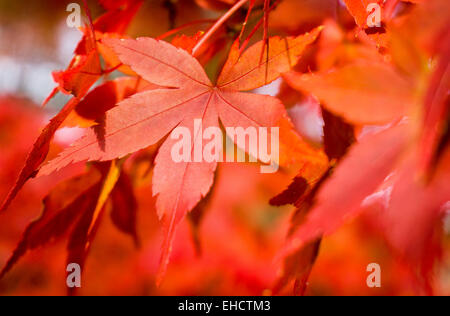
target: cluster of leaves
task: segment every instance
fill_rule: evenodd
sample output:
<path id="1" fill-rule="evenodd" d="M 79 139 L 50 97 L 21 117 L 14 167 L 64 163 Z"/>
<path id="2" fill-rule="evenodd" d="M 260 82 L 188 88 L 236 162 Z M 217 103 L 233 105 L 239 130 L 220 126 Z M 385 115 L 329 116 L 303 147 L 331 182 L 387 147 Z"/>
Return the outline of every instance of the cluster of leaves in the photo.
<path id="1" fill-rule="evenodd" d="M 331 234 L 346 221 L 365 211 L 373 213 L 372 219 L 394 250 L 412 265 L 424 290 L 431 294 L 430 279 L 435 262 L 440 257 L 442 233 L 441 220 L 445 214 L 444 204 L 450 200 L 450 154 L 448 125 L 450 118 L 448 108 L 449 0 L 409 1 L 390 0 L 378 3 L 383 9 L 383 26 L 373 29 L 367 26 L 367 6 L 376 0 L 345 0 L 345 7 L 335 0 L 233 1 L 195 1 L 204 9 L 227 10 L 206 32 L 199 30 L 193 35 L 181 34 L 185 27 L 174 29 L 156 39 L 147 37 L 132 39 L 124 33 L 145 1 L 139 0 L 101 1 L 105 13 L 93 21 L 86 1 L 85 10 L 88 22 L 68 68 L 53 74 L 57 86 L 44 103 L 60 92 L 73 96 L 43 130 L 33 147 L 17 180 L 0 209 L 4 211 L 29 179 L 54 173 L 73 163 L 88 162 L 85 173 L 58 184 L 45 198 L 43 214 L 27 227 L 21 241 L 1 272 L 0 277 L 9 271 L 24 253 L 57 238 L 68 236 L 68 262 L 76 262 L 83 266 L 105 210 L 109 209 L 114 224 L 139 244 L 136 226 L 135 170 L 145 167 L 152 175 L 152 189 L 164 236 L 157 283 L 161 283 L 166 272 L 177 227 L 187 217 L 192 224 L 196 242 L 200 249 L 199 226 L 212 199 L 217 163 L 173 162 L 170 152 L 175 140 L 166 137 L 176 126 L 183 126 L 192 131 L 192 148 L 202 133 L 194 134 L 193 119 L 202 119 L 203 127 L 280 127 L 280 165 L 283 172 L 296 172 L 296 177 L 288 188 L 269 202 L 276 206 L 291 204 L 296 207 L 285 246 L 279 253 L 283 264 L 272 292 L 277 293 L 294 280 L 294 294 L 303 294 L 318 254 L 323 236 Z M 297 119 L 287 108 L 305 101 L 319 109 L 323 125 L 323 146 L 316 148 L 291 123 Z M 86 128 L 85 135 L 56 156 L 50 150 L 52 139 L 58 129 L 73 126 Z M 282 83 L 278 97 L 258 94 L 254 91 L 276 80 Z M 286 22 L 290 13 L 306 12 L 305 19 Z M 111 73 L 126 75 L 111 80 Z M 273 32 L 291 35 L 271 37 Z M 234 20 L 238 12 L 242 12 L 242 19 Z"/>

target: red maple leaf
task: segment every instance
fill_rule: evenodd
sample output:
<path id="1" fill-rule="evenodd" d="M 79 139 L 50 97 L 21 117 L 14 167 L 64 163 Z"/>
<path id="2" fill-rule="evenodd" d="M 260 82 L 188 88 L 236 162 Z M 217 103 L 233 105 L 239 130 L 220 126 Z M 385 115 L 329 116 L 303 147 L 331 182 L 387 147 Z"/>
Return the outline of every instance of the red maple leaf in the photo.
<path id="1" fill-rule="evenodd" d="M 186 52 L 167 43 L 149 38 L 141 38 L 137 40 L 105 40 L 105 44 L 113 48 L 123 62 L 148 81 L 166 88 L 143 92 L 123 101 L 116 107 L 106 113 L 103 126 L 103 133 L 100 138 L 95 128 L 88 130 L 86 136 L 79 140 L 55 159 L 41 168 L 40 174 L 48 174 L 73 162 L 98 160 L 103 161 L 122 157 L 154 144 L 171 132 L 176 127 L 184 126 L 191 131 L 191 155 L 194 154 L 194 146 L 201 138 L 204 130 L 209 127 L 219 127 L 219 118 L 224 127 L 269 127 L 280 126 L 281 150 L 300 140 L 293 131 L 282 103 L 274 97 L 240 92 L 254 89 L 273 81 L 297 62 L 306 46 L 314 41 L 322 28 L 318 28 L 310 33 L 294 38 L 271 38 L 269 54 L 258 63 L 263 41 L 249 48 L 241 57 L 236 45 L 232 50 L 216 85 L 212 84 L 198 61 Z M 153 194 L 157 196 L 157 210 L 160 217 L 164 219 L 166 238 L 163 247 L 160 276 L 163 275 L 168 262 L 171 245 L 177 225 L 184 217 L 208 192 L 212 184 L 217 162 L 174 162 L 171 156 L 171 150 L 177 141 L 169 137 L 162 145 L 156 158 L 153 185 Z M 305 155 L 316 158 L 322 156 L 304 144 L 298 147 Z M 194 119 L 202 120 L 202 131 L 194 131 Z"/>

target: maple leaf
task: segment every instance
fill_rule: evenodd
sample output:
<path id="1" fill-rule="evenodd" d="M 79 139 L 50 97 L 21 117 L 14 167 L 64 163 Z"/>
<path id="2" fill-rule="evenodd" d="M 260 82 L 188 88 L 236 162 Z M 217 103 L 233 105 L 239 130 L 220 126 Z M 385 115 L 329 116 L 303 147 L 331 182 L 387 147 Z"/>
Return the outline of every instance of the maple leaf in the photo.
<path id="1" fill-rule="evenodd" d="M 349 11 L 354 18 L 357 25 L 363 28 L 367 27 L 367 19 L 370 13 L 367 9 L 370 4 L 379 4 L 380 0 L 344 0 L 345 3 Z"/>
<path id="2" fill-rule="evenodd" d="M 381 131 L 362 136 L 341 161 L 319 190 L 314 205 L 306 218 L 291 237 L 284 253 L 291 255 L 323 234 L 330 234 L 345 221 L 354 217 L 367 208 L 365 200 L 374 194 L 381 195 L 385 202 L 378 204 L 381 226 L 388 241 L 412 266 L 420 266 L 422 278 L 428 279 L 438 252 L 434 250 L 427 253 L 426 249 L 435 249 L 436 227 L 443 215 L 442 207 L 450 197 L 449 186 L 443 183 L 448 175 L 448 131 L 444 126 L 448 120 L 448 44 L 429 50 L 428 58 L 433 58 L 437 63 L 432 67 L 421 66 L 423 52 L 417 53 L 423 42 L 421 33 L 405 41 L 398 40 L 399 29 L 415 29 L 419 16 L 425 16 L 437 8 L 449 4 L 439 0 L 434 0 L 419 8 L 393 33 L 394 65 L 385 63 L 353 63 L 323 74 L 312 75 L 286 74 L 287 81 L 295 88 L 312 93 L 322 100 L 325 108 L 356 125 L 375 124 L 385 124 Z M 442 29 L 433 25 L 431 37 L 442 34 Z M 408 63 L 413 65 L 410 70 L 402 73 L 397 69 L 405 69 Z M 424 287 L 430 292 L 429 280 L 424 280 Z M 388 95 L 383 104 L 379 97 Z M 398 57 L 403 54 L 408 57 L 405 61 Z M 436 165 L 430 171 L 430 161 Z M 423 113 L 423 117 L 417 115 L 416 111 Z M 399 90 L 392 90 L 394 86 Z"/>
<path id="3" fill-rule="evenodd" d="M 342 117 L 348 122 L 362 124 L 386 124 L 405 115 L 409 104 L 413 102 L 412 92 L 414 85 L 399 73 L 389 63 L 360 61 L 324 73 L 310 74 L 302 74 L 293 72 L 284 74 L 284 78 L 292 87 L 314 95 L 323 103 L 330 112 Z M 389 103 L 389 107 L 384 106 Z"/>
<path id="4" fill-rule="evenodd" d="M 283 261 L 281 270 L 273 288 L 273 293 L 277 294 L 294 278 L 294 295 L 304 295 L 307 285 L 308 278 L 319 252 L 321 242 L 321 238 L 319 238 L 306 243 L 301 247 L 283 257 Z M 306 179 L 302 177 L 297 177 L 288 189 L 276 198 L 281 199 L 289 193 L 292 196 L 298 192 L 294 185 L 301 179 L 306 183 L 305 190 L 295 198 L 298 207 L 291 220 L 291 225 L 289 230 L 288 237 L 292 237 L 299 225 L 303 223 L 306 216 L 312 207 L 316 192 L 323 181 L 328 175 L 327 173 L 317 184 L 308 183 Z"/>
<path id="5" fill-rule="evenodd" d="M 104 33 L 112 33 L 123 34 L 126 30 L 131 22 L 133 18 L 141 7 L 144 1 L 142 0 L 125 0 L 123 1 L 101 1 L 102 4 L 108 11 L 104 14 L 95 20 L 93 24 L 94 30 Z"/>
<path id="6" fill-rule="evenodd" d="M 51 98 L 55 95 L 58 90 L 66 94 L 72 94 L 76 97 L 82 98 L 88 91 L 93 84 L 98 80 L 102 73 L 100 61 L 96 45 L 95 33 L 91 32 L 86 28 L 83 32 L 84 34 L 77 46 L 74 52 L 74 56 L 69 66 L 66 70 L 53 72 L 53 76 L 54 80 L 58 85 L 50 94 L 43 103 L 43 106 L 47 104 Z"/>
<path id="7" fill-rule="evenodd" d="M 57 158 L 41 168 L 40 175 L 48 174 L 73 162 L 98 160 L 103 161 L 122 157 L 154 144 L 171 132 L 177 126 L 187 127 L 194 136 L 191 140 L 191 148 L 200 140 L 204 130 L 209 127 L 219 127 L 219 118 L 224 127 L 272 127 L 284 124 L 280 133 L 282 144 L 284 135 L 288 135 L 290 142 L 294 132 L 281 102 L 273 97 L 240 92 L 254 89 L 274 80 L 296 63 L 306 46 L 314 41 L 322 29 L 318 28 L 309 33 L 295 38 L 280 39 L 271 38 L 269 54 L 260 64 L 254 59 L 255 54 L 260 55 L 262 42 L 251 47 L 239 58 L 237 49 L 232 50 L 215 87 L 210 81 L 198 61 L 186 52 L 167 43 L 149 38 L 141 38 L 137 40 L 106 40 L 105 44 L 113 48 L 123 62 L 149 82 L 167 88 L 139 93 L 123 101 L 116 107 L 107 112 L 104 121 L 104 133 L 100 140 L 93 129 L 87 131 L 86 136 L 76 142 Z M 176 139 L 168 138 L 162 145 L 157 156 L 153 179 L 153 193 L 157 198 L 157 210 L 166 231 L 159 277 L 163 276 L 168 263 L 171 246 L 177 225 L 184 217 L 208 192 L 212 184 L 217 162 L 208 162 L 196 163 L 186 162 L 174 163 L 171 154 L 171 148 L 176 144 Z M 202 130 L 194 131 L 194 119 L 202 119 Z M 314 151 L 305 148 L 307 152 L 313 155 Z"/>
<path id="8" fill-rule="evenodd" d="M 104 118 L 104 113 L 115 107 L 121 101 L 137 92 L 159 88 L 157 86 L 149 83 L 139 78 L 133 77 L 124 77 L 109 81 L 108 81 L 100 85 L 93 89 L 75 106 L 74 111 L 71 112 L 62 125 L 68 127 L 72 127 L 76 126 L 83 127 L 88 127 L 98 125 Z"/>
<path id="9" fill-rule="evenodd" d="M 332 114 L 328 111 L 322 107 L 322 115 L 324 122 L 324 149 L 326 154 L 330 160 L 336 159 L 338 160 L 344 157 L 348 150 L 351 145 L 356 141 L 355 136 L 354 127 L 344 121 L 339 117 Z"/>
<path id="10" fill-rule="evenodd" d="M 126 173 L 122 172 L 114 188 L 111 193 L 112 207 L 111 214 L 111 218 L 116 227 L 125 233 L 130 235 L 133 239 L 136 245 L 139 246 L 139 241 L 136 229 L 136 215 L 138 206 L 131 181 L 129 177 Z"/>
<path id="11" fill-rule="evenodd" d="M 142 91 L 156 88 L 157 86 L 135 78 L 120 78 L 115 80 L 106 82 L 93 90 L 81 101 L 77 98 L 70 100 L 56 116 L 52 118 L 34 144 L 32 149 L 27 158 L 25 165 L 21 171 L 17 180 L 0 208 L 0 212 L 6 210 L 14 198 L 26 182 L 35 176 L 40 165 L 44 162 L 49 150 L 49 145 L 57 129 L 64 124 L 67 126 L 81 126 L 83 127 L 95 125 L 97 121 L 102 119 L 106 111 L 116 106 L 118 102 L 137 91 Z M 97 133 L 101 133 L 101 129 L 96 129 Z"/>
<path id="12" fill-rule="evenodd" d="M 52 118 L 34 144 L 32 150 L 28 155 L 24 166 L 20 172 L 18 178 L 0 207 L 0 212 L 6 210 L 15 197 L 27 181 L 35 176 L 40 165 L 44 162 L 49 150 L 50 142 L 57 129 L 60 127 L 63 122 L 77 105 L 79 101 L 77 98 L 74 98 L 68 102 L 58 114 L 53 118 Z"/>
<path id="13" fill-rule="evenodd" d="M 73 94 L 74 98 L 70 100 L 56 116 L 50 120 L 49 124 L 44 129 L 31 150 L 14 186 L 10 191 L 0 207 L 0 212 L 6 210 L 9 205 L 26 182 L 35 175 L 38 168 L 45 160 L 49 150 L 50 142 L 58 129 L 76 107 L 80 100 L 84 97 L 95 82 L 100 78 L 103 73 L 100 62 L 95 35 L 95 29 L 97 28 L 104 32 L 113 30 L 123 32 L 141 5 L 143 1 L 126 1 L 130 6 L 127 10 L 118 8 L 114 8 L 114 14 L 110 15 L 107 13 L 99 18 L 96 24 L 91 25 L 91 29 L 85 28 L 83 37 L 78 44 L 74 52 L 74 57 L 66 70 L 53 73 L 54 80 L 59 84 L 43 102 L 43 105 L 47 104 L 50 99 L 55 96 L 58 90 L 67 94 Z M 105 25 L 105 21 L 113 21 L 121 26 L 120 29 L 110 29 L 116 24 L 110 23 Z"/>
<path id="14" fill-rule="evenodd" d="M 308 183 L 306 179 L 301 176 L 297 176 L 289 186 L 286 190 L 270 200 L 269 203 L 274 206 L 280 206 L 288 204 L 295 204 L 298 200 L 306 191 L 308 187 Z"/>
<path id="15" fill-rule="evenodd" d="M 92 198 L 100 191 L 100 173 L 93 171 L 69 180 L 60 184 L 51 191 L 43 200 L 44 208 L 41 216 L 26 228 L 22 238 L 8 261 L 0 273 L 0 278 L 4 276 L 27 251 L 40 247 L 50 241 L 61 237 L 68 233 L 73 225 L 85 211 L 95 207 L 96 200 Z"/>
<path id="16" fill-rule="evenodd" d="M 300 226 L 292 238 L 290 245 L 295 248 L 301 244 L 323 234 L 328 234 L 335 230 L 344 220 L 354 216 L 364 199 L 374 191 L 390 173 L 399 161 L 398 158 L 403 150 L 407 139 L 404 125 L 400 125 L 376 134 L 368 136 L 351 149 L 346 157 L 339 165 L 328 180 L 323 185 L 317 196 L 315 205 L 304 224 Z M 345 199 L 342 192 L 352 192 L 352 194 L 345 194 Z M 355 174 L 355 166 L 358 166 L 358 172 Z M 329 211 L 333 209 L 332 216 Z"/>
<path id="17" fill-rule="evenodd" d="M 72 94 L 76 97 L 82 98 L 88 92 L 90 88 L 101 76 L 104 72 L 101 68 L 99 50 L 97 46 L 97 37 L 109 32 L 119 34 L 124 33 L 133 18 L 143 3 L 143 0 L 131 1 L 126 0 L 119 3 L 112 4 L 106 1 L 102 4 L 109 10 L 83 29 L 83 35 L 74 52 L 74 56 L 69 66 L 66 70 L 53 72 L 53 76 L 54 80 L 58 85 L 50 94 L 43 103 L 45 105 L 56 94 L 58 90 L 66 94 Z M 87 15 L 91 17 L 87 7 L 85 7 Z"/>
<path id="18" fill-rule="evenodd" d="M 13 253 L 0 273 L 0 280 L 9 271 L 26 252 L 39 248 L 54 240 L 67 236 L 67 264 L 76 263 L 83 269 L 91 244 L 95 236 L 107 201 L 111 200 L 111 218 L 117 228 L 132 237 L 136 245 L 139 245 L 136 229 L 136 216 L 137 204 L 129 177 L 115 161 L 113 162 L 97 163 L 82 175 L 72 178 L 57 185 L 43 200 L 44 209 L 40 217 L 28 225 L 21 239 Z M 76 288 L 68 288 L 68 293 L 74 296 Z"/>
<path id="19" fill-rule="evenodd" d="M 288 203 L 295 205 L 297 209 L 292 217 L 288 235 L 288 240 L 290 240 L 300 226 L 304 224 L 307 216 L 313 207 L 315 203 L 317 193 L 332 173 L 334 167 L 333 165 L 326 169 L 317 170 L 318 178 L 311 177 L 312 172 L 315 169 L 309 168 L 307 173 L 303 169 L 287 189 L 277 196 L 271 199 L 270 203 L 273 205 L 282 205 Z M 294 295 L 304 295 L 307 288 L 307 282 L 310 274 L 318 255 L 322 239 L 319 234 L 316 238 L 304 243 L 301 247 L 284 256 L 283 261 L 282 269 L 278 278 L 273 288 L 275 294 L 279 292 L 293 279 L 295 280 L 294 285 Z M 324 143 L 325 151 L 330 160 L 339 160 L 343 158 L 355 140 L 353 127 L 324 109 L 322 109 L 322 114 L 324 121 Z M 309 178 L 305 178 L 309 174 Z"/>

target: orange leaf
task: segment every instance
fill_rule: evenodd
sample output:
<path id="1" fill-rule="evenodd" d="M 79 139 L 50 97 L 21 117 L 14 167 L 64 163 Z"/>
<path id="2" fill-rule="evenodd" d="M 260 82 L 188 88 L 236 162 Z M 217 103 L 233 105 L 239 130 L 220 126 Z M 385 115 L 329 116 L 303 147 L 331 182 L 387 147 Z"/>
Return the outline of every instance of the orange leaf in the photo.
<path id="1" fill-rule="evenodd" d="M 243 69 L 239 62 L 236 67 L 228 64 L 218 82 L 227 84 L 226 88 L 213 86 L 200 64 L 190 54 L 167 43 L 149 38 L 143 38 L 136 40 L 106 40 L 105 44 L 113 48 L 123 63 L 129 66 L 146 80 L 157 85 L 168 88 L 142 92 L 122 101 L 119 105 L 106 113 L 101 135 L 96 127 L 88 130 L 86 136 L 67 149 L 57 158 L 41 169 L 41 174 L 48 174 L 75 161 L 109 160 L 121 157 L 156 143 L 176 127 L 186 127 L 194 137 L 190 140 L 191 152 L 190 161 L 194 161 L 194 144 L 199 142 L 205 129 L 209 127 L 219 127 L 219 117 L 224 127 L 261 128 L 283 125 L 281 134 L 294 133 L 283 105 L 274 97 L 239 92 L 237 88 L 245 90 L 251 86 L 255 88 L 265 83 L 265 72 L 260 69 L 268 69 L 272 81 L 296 62 L 303 48 L 313 41 L 321 29 L 317 29 L 313 33 L 293 39 L 295 45 L 289 47 L 272 44 L 268 63 L 259 63 L 253 58 L 249 68 Z M 163 276 L 168 263 L 171 246 L 177 226 L 187 213 L 194 208 L 201 199 L 206 196 L 212 185 L 217 162 L 174 162 L 170 152 L 177 141 L 169 137 L 162 145 L 156 158 L 153 185 L 153 194 L 157 196 L 157 212 L 163 220 L 166 238 L 164 242 L 159 279 Z M 201 120 L 203 126 L 195 133 L 194 119 Z M 262 42 L 248 50 L 259 55 Z M 228 84 L 228 79 L 241 77 L 233 84 Z M 286 63 L 290 53 L 293 53 L 290 63 Z M 239 71 L 250 71 L 241 76 Z M 275 39 L 277 43 L 285 42 Z"/>
<path id="2" fill-rule="evenodd" d="M 359 62 L 322 74 L 312 74 L 286 73 L 284 76 L 288 83 L 294 88 L 314 95 L 322 102 L 324 107 L 331 112 L 342 117 L 349 122 L 362 125 L 371 124 L 386 124 L 407 114 L 409 107 L 413 105 L 413 93 L 414 85 L 400 75 L 390 66 L 384 63 L 366 62 Z"/>

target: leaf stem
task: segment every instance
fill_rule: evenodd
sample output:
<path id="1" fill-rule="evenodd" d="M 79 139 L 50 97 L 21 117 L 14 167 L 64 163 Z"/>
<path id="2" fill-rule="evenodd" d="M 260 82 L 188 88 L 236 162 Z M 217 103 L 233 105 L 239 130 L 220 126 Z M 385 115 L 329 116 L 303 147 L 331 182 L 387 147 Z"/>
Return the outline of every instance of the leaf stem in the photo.
<path id="1" fill-rule="evenodd" d="M 88 5 L 87 0 L 83 0 L 83 1 L 85 12 L 88 18 L 89 24 L 89 29 L 91 33 L 93 44 L 95 51 L 96 52 L 99 64 L 100 65 L 101 65 L 101 61 L 100 56 L 98 49 L 97 42 L 94 25 L 90 10 Z"/>
<path id="2" fill-rule="evenodd" d="M 216 20 L 210 19 L 206 19 L 204 20 L 200 20 L 187 23 L 181 26 L 171 30 L 157 37 L 156 39 L 161 40 L 166 38 L 172 35 L 177 33 L 182 30 L 188 27 L 199 24 L 204 24 L 208 23 L 212 24 L 216 22 Z"/>
<path id="3" fill-rule="evenodd" d="M 201 39 L 193 49 L 192 51 L 192 55 L 194 56 L 198 53 L 199 49 L 212 35 L 214 33 L 238 10 L 247 2 L 250 0 L 241 0 L 238 2 L 226 13 L 213 25 Z"/>

